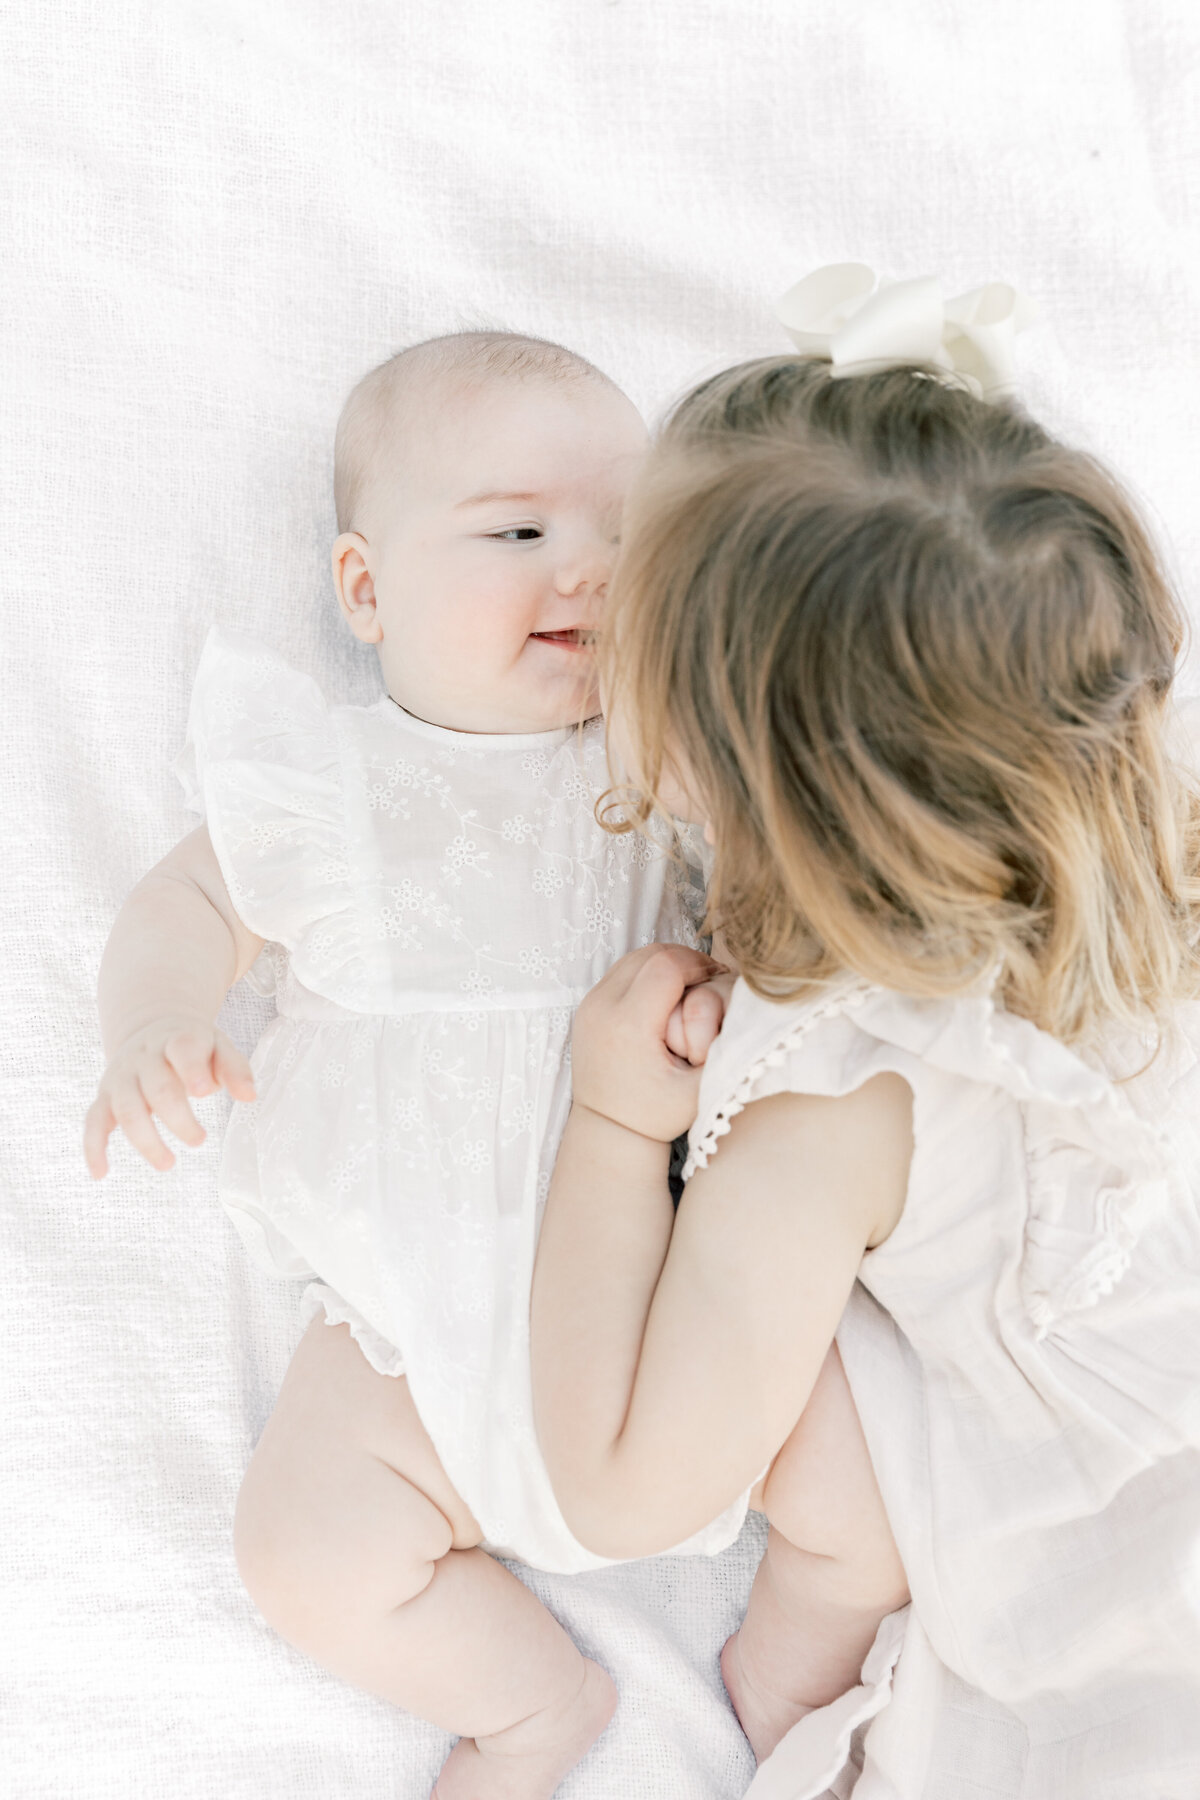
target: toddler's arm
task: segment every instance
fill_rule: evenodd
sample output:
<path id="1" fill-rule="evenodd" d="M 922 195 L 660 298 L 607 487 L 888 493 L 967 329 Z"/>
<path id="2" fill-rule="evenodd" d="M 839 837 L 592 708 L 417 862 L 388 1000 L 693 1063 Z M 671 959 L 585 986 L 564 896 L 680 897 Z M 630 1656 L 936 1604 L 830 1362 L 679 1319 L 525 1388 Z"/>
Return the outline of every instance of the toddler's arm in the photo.
<path id="1" fill-rule="evenodd" d="M 96 1179 L 107 1173 L 107 1140 L 118 1125 L 153 1167 L 165 1171 L 175 1160 L 152 1123 L 153 1112 L 185 1143 L 198 1144 L 205 1134 L 186 1099 L 225 1087 L 236 1100 L 252 1100 L 255 1088 L 248 1061 L 213 1023 L 230 987 L 250 968 L 264 942 L 247 929 L 234 910 L 205 826 L 185 838 L 136 885 L 116 919 L 101 962 L 98 991 L 102 1039 L 108 1062 L 85 1122 L 84 1151 L 90 1172 Z"/>
<path id="2" fill-rule="evenodd" d="M 865 1249 L 888 1235 L 903 1205 L 911 1146 L 911 1097 L 900 1077 L 882 1074 L 843 1099 L 783 1094 L 756 1102 L 736 1118 L 711 1165 L 692 1177 L 674 1223 L 667 1188 L 668 1142 L 693 1117 L 698 1076 L 669 1057 L 662 1036 L 692 953 L 660 948 L 623 959 L 579 1009 L 573 1061 L 574 1104 L 556 1165 L 539 1244 L 533 1291 L 533 1370 L 538 1434 L 561 1508 L 580 1541 L 600 1554 L 637 1557 L 669 1548 L 715 1517 L 762 1472 L 798 1420 L 823 1362 Z"/>

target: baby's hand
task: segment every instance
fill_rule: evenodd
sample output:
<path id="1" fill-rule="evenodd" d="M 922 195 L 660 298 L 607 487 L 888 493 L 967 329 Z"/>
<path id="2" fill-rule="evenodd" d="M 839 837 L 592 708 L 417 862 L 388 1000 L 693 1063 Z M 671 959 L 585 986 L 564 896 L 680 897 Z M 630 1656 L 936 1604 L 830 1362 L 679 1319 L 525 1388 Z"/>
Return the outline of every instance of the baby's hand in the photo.
<path id="1" fill-rule="evenodd" d="M 176 1161 L 151 1121 L 154 1113 L 178 1138 L 190 1145 L 200 1145 L 206 1134 L 188 1103 L 187 1095 L 204 1096 L 223 1086 L 235 1100 L 252 1101 L 255 1097 L 254 1079 L 247 1058 L 211 1022 L 190 1015 L 158 1019 L 133 1035 L 113 1056 L 99 1083 L 97 1096 L 86 1116 L 83 1145 L 89 1171 L 97 1180 L 108 1172 L 107 1142 L 118 1125 L 151 1166 L 164 1172 Z"/>
<path id="2" fill-rule="evenodd" d="M 735 979 L 732 974 L 721 974 L 687 989 L 668 1020 L 665 1039 L 668 1049 L 694 1066 L 702 1066 L 720 1030 Z"/>
<path id="3" fill-rule="evenodd" d="M 670 1023 L 677 1042 L 691 1046 L 703 1059 L 720 1023 L 714 1017 L 713 998 L 683 1004 L 693 990 L 728 972 L 711 958 L 684 947 L 656 944 L 623 957 L 584 999 L 577 1013 L 573 1035 L 572 1080 L 574 1101 L 643 1136 L 668 1143 L 685 1131 L 695 1119 L 700 1067 L 672 1050 L 667 1036 Z"/>

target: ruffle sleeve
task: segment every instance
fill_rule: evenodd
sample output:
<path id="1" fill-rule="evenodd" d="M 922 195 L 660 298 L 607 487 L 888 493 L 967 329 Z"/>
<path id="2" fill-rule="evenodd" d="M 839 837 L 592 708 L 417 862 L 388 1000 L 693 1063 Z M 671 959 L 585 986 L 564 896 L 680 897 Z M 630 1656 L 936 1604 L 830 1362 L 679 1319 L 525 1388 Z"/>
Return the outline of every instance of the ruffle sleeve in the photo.
<path id="1" fill-rule="evenodd" d="M 185 746 L 175 765 L 189 807 L 203 815 L 235 910 L 252 932 L 287 949 L 297 978 L 310 990 L 354 1010 L 371 1011 L 371 972 L 355 895 L 338 718 L 314 682 L 256 641 L 213 628 L 206 641 L 195 679 Z"/>
<path id="2" fill-rule="evenodd" d="M 948 1193 L 957 1185 L 980 1208 L 976 1177 L 994 1108 L 983 1097 L 990 1093 L 1017 1103 L 1027 1202 L 1019 1275 L 1020 1296 L 1038 1337 L 1111 1293 L 1130 1266 L 1134 1245 L 1152 1221 L 1162 1219 L 1170 1204 L 1171 1174 L 1177 1159 L 1160 1119 L 1140 1116 L 1123 1085 L 1029 1022 L 998 1008 L 987 994 L 944 1000 L 919 1000 L 848 980 L 810 1004 L 782 1006 L 743 992 L 728 1043 L 724 1029 L 706 1067 L 699 1115 L 692 1133 L 685 1176 L 708 1161 L 739 1111 L 752 1100 L 785 1090 L 840 1097 L 886 1068 L 901 1073 L 913 1089 L 917 1138 L 909 1205 L 920 1198 L 919 1165 L 940 1170 L 941 1211 L 953 1205 Z"/>

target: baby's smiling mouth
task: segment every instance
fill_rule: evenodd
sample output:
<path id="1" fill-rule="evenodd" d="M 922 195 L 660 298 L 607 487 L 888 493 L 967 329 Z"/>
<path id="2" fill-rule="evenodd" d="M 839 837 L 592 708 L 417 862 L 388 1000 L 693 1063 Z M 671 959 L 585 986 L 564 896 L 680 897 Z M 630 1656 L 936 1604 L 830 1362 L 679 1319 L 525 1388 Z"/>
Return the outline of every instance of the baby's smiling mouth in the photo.
<path id="1" fill-rule="evenodd" d="M 584 628 L 573 628 L 559 631 L 536 632 L 529 635 L 537 640 L 555 644 L 574 650 L 590 650 L 595 644 L 595 632 Z"/>

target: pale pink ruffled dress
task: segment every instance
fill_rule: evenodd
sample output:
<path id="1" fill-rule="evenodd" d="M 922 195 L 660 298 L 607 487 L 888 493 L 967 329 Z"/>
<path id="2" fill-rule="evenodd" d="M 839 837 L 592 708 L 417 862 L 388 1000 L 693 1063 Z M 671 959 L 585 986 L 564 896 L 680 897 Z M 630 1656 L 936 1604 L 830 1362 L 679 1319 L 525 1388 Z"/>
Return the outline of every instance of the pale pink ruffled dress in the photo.
<path id="1" fill-rule="evenodd" d="M 732 1117 L 750 1101 L 784 1091 L 842 1096 L 884 1070 L 901 1074 L 914 1093 L 915 1151 L 905 1212 L 891 1238 L 867 1256 L 837 1339 L 911 1586 L 912 1607 L 885 1620 L 858 1689 L 802 1720 L 761 1767 L 749 1792 L 754 1800 L 809 1800 L 826 1792 L 868 1800 L 1189 1800 L 1200 1794 L 1200 1074 L 1195 1013 L 1139 1079 L 1121 1083 L 985 997 L 924 1002 L 849 982 L 817 1003 L 772 1005 L 740 984 L 704 1075 L 690 1166 L 712 1158 Z"/>

